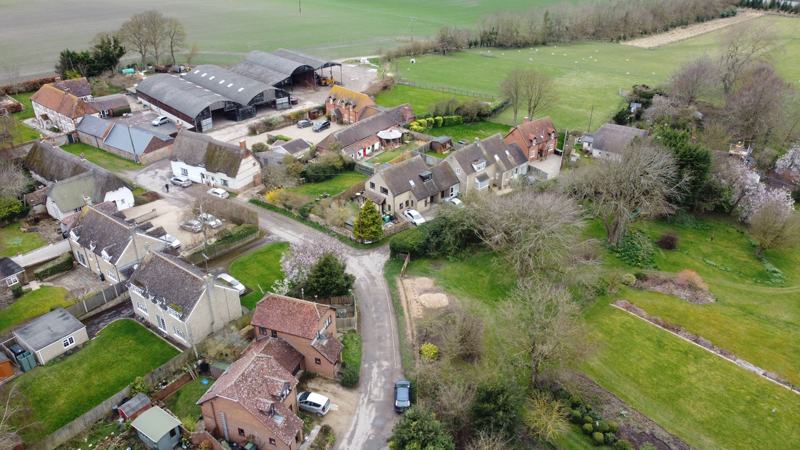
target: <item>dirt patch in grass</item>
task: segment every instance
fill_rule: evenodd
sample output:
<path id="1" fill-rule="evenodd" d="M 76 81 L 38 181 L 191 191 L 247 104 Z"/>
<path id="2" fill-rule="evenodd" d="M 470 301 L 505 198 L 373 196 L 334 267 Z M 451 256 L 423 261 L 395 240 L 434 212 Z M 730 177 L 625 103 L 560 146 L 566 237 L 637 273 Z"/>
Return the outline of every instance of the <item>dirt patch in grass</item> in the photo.
<path id="1" fill-rule="evenodd" d="M 633 408 L 583 374 L 577 373 L 571 373 L 568 377 L 567 383 L 573 391 L 577 393 L 606 419 L 617 421 L 620 425 L 619 436 L 635 444 L 637 449 L 646 443 L 650 443 L 660 450 L 689 450 L 693 448 L 676 436 L 670 433 L 646 416 Z"/>
<path id="2" fill-rule="evenodd" d="M 636 286 L 638 288 L 674 296 L 694 304 L 707 304 L 714 303 L 716 300 L 714 295 L 706 289 L 703 289 L 684 279 L 679 277 L 675 278 L 661 275 L 648 275 L 645 279 L 637 281 Z"/>
<path id="3" fill-rule="evenodd" d="M 403 279 L 403 284 L 411 315 L 414 320 L 418 320 L 424 317 L 428 310 L 438 310 L 447 307 L 451 302 L 447 295 L 439 288 L 435 284 L 433 279 L 425 277 L 411 277 Z"/>
<path id="4" fill-rule="evenodd" d="M 736 16 L 727 18 L 722 18 L 674 29 L 667 32 L 627 41 L 622 44 L 643 48 L 653 48 L 658 47 L 687 39 L 707 33 L 736 24 L 751 20 L 764 15 L 763 12 L 748 10 L 740 10 Z"/>

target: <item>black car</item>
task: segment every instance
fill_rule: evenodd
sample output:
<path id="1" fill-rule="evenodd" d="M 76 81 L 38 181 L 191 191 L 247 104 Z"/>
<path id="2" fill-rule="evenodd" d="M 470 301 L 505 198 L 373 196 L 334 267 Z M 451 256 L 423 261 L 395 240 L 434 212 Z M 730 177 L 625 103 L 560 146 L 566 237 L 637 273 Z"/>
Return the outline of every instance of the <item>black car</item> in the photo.
<path id="1" fill-rule="evenodd" d="M 330 127 L 331 124 L 329 120 L 324 120 L 314 123 L 312 130 L 315 132 L 319 132 L 324 130 Z"/>
<path id="2" fill-rule="evenodd" d="M 411 405 L 410 397 L 411 391 L 411 382 L 406 380 L 400 380 L 394 383 L 394 410 L 398 413 L 402 413 L 409 409 Z"/>

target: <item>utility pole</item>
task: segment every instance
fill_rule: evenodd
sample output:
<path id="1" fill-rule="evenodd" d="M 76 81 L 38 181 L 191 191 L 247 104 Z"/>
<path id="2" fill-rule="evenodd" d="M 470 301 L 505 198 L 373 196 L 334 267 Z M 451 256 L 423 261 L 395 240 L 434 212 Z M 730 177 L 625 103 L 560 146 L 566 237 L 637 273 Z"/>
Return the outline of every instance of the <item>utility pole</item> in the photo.
<path id="1" fill-rule="evenodd" d="M 593 117 L 593 113 L 594 105 L 592 105 L 591 108 L 589 120 L 586 132 L 589 133 L 591 129 L 591 126 Z"/>

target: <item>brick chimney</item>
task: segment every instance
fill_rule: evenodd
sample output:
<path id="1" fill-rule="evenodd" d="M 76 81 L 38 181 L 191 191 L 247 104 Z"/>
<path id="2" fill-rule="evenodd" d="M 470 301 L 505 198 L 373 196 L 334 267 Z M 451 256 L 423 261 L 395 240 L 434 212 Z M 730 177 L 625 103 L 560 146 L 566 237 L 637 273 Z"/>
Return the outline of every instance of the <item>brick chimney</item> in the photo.
<path id="1" fill-rule="evenodd" d="M 248 149 L 247 148 L 246 141 L 245 139 L 241 139 L 239 142 L 239 147 L 244 150 Z"/>

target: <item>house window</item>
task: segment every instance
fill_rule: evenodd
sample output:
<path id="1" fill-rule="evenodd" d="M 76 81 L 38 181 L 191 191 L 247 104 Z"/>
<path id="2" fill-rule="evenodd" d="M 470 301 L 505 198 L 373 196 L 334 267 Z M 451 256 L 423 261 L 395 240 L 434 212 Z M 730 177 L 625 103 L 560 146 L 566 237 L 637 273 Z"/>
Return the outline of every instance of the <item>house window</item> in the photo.
<path id="1" fill-rule="evenodd" d="M 108 272 L 106 275 L 109 279 L 115 282 L 118 282 L 118 279 L 114 276 L 112 272 Z"/>
<path id="2" fill-rule="evenodd" d="M 329 327 L 332 321 L 330 317 L 327 317 L 325 320 L 323 327 L 323 329 Z"/>
<path id="3" fill-rule="evenodd" d="M 167 329 L 165 321 L 161 316 L 157 316 L 157 320 L 158 328 L 162 330 L 162 331 L 166 331 Z"/>
<path id="4" fill-rule="evenodd" d="M 370 189 L 374 189 L 373 190 L 375 189 L 375 184 L 374 182 L 370 182 L 369 185 Z"/>
<path id="5" fill-rule="evenodd" d="M 389 192 L 388 189 L 385 187 L 381 186 L 380 189 L 381 194 L 387 194 L 388 196 Z"/>
<path id="6" fill-rule="evenodd" d="M 264 327 L 259 327 L 259 334 L 262 335 L 266 335 L 267 333 L 267 329 Z"/>
<path id="7" fill-rule="evenodd" d="M 64 339 L 62 342 L 64 348 L 67 348 L 73 345 L 74 345 L 75 342 L 73 337 L 72 336 L 68 336 L 70 337 Z"/>
<path id="8" fill-rule="evenodd" d="M 19 281 L 16 275 L 14 274 L 15 275 L 10 275 L 10 276 L 6 278 L 6 282 L 7 286 L 12 286 L 19 283 Z"/>
<path id="9" fill-rule="evenodd" d="M 226 179 L 221 179 L 222 183 L 223 186 L 228 187 L 229 185 L 228 180 Z"/>
<path id="10" fill-rule="evenodd" d="M 79 263 L 84 266 L 86 267 L 87 265 L 87 263 L 83 254 L 79 252 L 76 252 L 76 255 Z"/>
<path id="11" fill-rule="evenodd" d="M 276 440 L 273 438 L 269 438 L 269 444 L 274 446 L 275 444 L 276 446 Z"/>
<path id="12" fill-rule="evenodd" d="M 321 359 L 319 358 L 315 358 L 315 364 L 320 365 L 321 365 Z"/>
<path id="13" fill-rule="evenodd" d="M 148 315 L 147 309 L 146 306 L 144 302 L 137 302 L 137 309 L 138 309 L 146 315 Z"/>
<path id="14" fill-rule="evenodd" d="M 188 170 L 185 168 L 181 168 L 181 175 L 184 176 L 188 176 Z"/>
<path id="15" fill-rule="evenodd" d="M 245 437 L 246 435 L 245 431 L 241 428 L 238 428 L 238 435 L 241 437 Z"/>
<path id="16" fill-rule="evenodd" d="M 271 330 L 271 337 L 276 338 L 278 337 L 277 331 L 275 330 Z"/>
<path id="17" fill-rule="evenodd" d="M 186 339 L 184 333 L 179 329 L 177 325 L 176 325 L 174 326 L 173 327 L 174 335 L 183 341 L 186 342 Z"/>
<path id="18" fill-rule="evenodd" d="M 169 434 L 171 438 L 172 437 L 175 437 L 176 433 L 176 429 L 172 428 L 174 429 L 171 429 Z"/>

